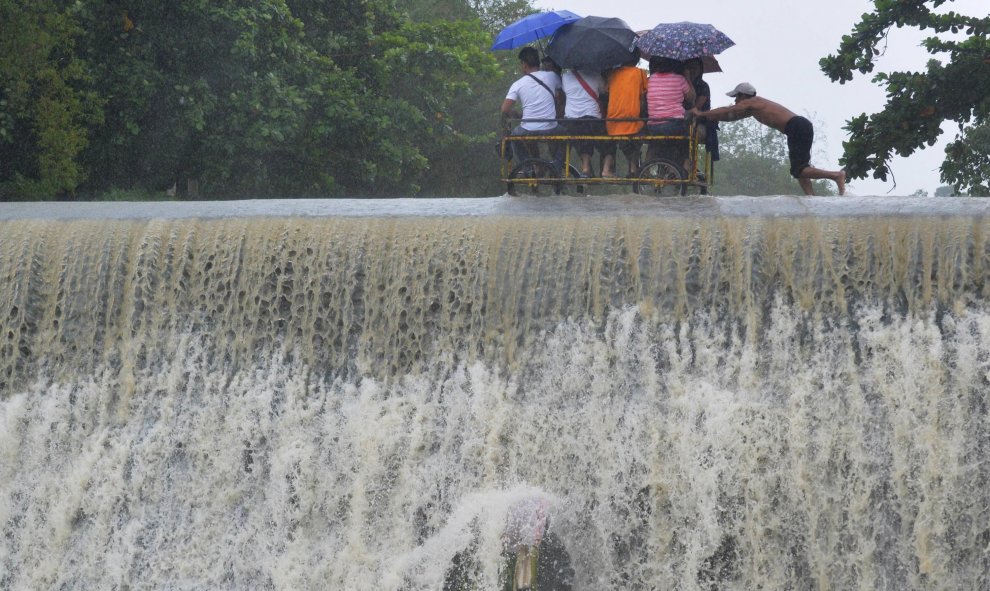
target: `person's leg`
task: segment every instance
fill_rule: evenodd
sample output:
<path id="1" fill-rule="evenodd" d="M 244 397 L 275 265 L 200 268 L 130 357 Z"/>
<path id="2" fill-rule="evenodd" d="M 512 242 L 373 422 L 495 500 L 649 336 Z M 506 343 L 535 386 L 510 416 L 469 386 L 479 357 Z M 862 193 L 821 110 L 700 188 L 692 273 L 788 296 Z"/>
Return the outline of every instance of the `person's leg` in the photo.
<path id="1" fill-rule="evenodd" d="M 572 164 L 580 157 L 580 142 L 570 141 L 572 142 L 563 142 L 563 149 L 561 153 L 561 175 L 566 176 L 562 163 L 566 160 L 564 156 L 569 157 Z M 576 119 L 566 119 L 558 123 L 557 130 L 554 135 L 564 135 L 568 136 L 581 135 L 580 128 L 580 121 Z"/>
<path id="2" fill-rule="evenodd" d="M 694 134 L 688 148 L 690 167 L 685 169 L 690 177 L 692 170 L 703 173 L 703 169 L 699 170 L 700 150 L 701 146 L 706 145 L 706 140 L 708 133 L 705 123 L 696 121 L 694 127 Z"/>
<path id="3" fill-rule="evenodd" d="M 684 169 L 690 174 L 690 169 L 691 163 L 688 157 L 689 152 L 687 139 L 669 139 L 663 141 L 661 156 L 675 163 L 681 164 Z M 666 122 L 662 125 L 660 130 L 662 135 L 686 137 L 688 132 L 687 126 L 684 119 L 677 119 Z"/>
<path id="4" fill-rule="evenodd" d="M 633 177 L 639 173 L 640 161 L 641 142 L 630 140 L 623 143 L 620 147 L 628 162 L 628 173 L 629 177 Z"/>
<path id="5" fill-rule="evenodd" d="M 698 143 L 703 143 L 706 141 L 707 133 L 707 128 L 705 123 L 696 121 L 694 127 L 695 131 L 693 136 L 697 139 Z"/>
<path id="6" fill-rule="evenodd" d="M 602 163 L 601 165 L 602 169 L 601 176 L 604 178 L 615 178 L 615 152 L 602 155 Z"/>
<path id="7" fill-rule="evenodd" d="M 601 157 L 601 176 L 605 178 L 615 178 L 615 159 L 617 142 L 613 140 L 601 141 L 600 151 Z"/>
<path id="8" fill-rule="evenodd" d="M 590 176 L 592 172 L 591 167 L 591 161 L 595 145 L 593 140 L 582 140 L 577 143 L 577 149 L 581 163 L 580 170 L 583 175 Z M 595 135 L 596 131 L 596 124 L 598 120 L 593 118 L 583 117 L 576 122 L 576 133 L 579 135 L 588 136 Z"/>
<path id="9" fill-rule="evenodd" d="M 630 143 L 630 153 L 627 155 L 629 171 L 628 175 L 630 178 L 638 175 L 642 161 L 642 142 L 632 141 Z"/>
<path id="10" fill-rule="evenodd" d="M 588 152 L 582 152 L 579 154 L 581 162 L 580 171 L 583 175 L 588 176 L 592 176 L 591 162 L 592 158 L 592 154 L 589 150 Z"/>
<path id="11" fill-rule="evenodd" d="M 510 144 L 512 156 L 514 162 L 513 166 L 517 166 L 524 160 L 532 157 L 530 153 L 530 145 L 535 146 L 533 142 L 511 141 Z M 530 132 L 520 126 L 518 126 L 511 131 L 512 136 L 521 136 L 528 135 Z"/>
<path id="12" fill-rule="evenodd" d="M 668 160 L 673 163 L 682 164 L 689 175 L 692 164 L 689 158 L 688 139 L 663 139 L 649 142 L 645 161 L 661 158 Z M 647 126 L 646 131 L 647 135 L 666 136 L 687 136 L 687 127 L 684 119 L 677 119 Z"/>
<path id="13" fill-rule="evenodd" d="M 839 195 L 845 195 L 845 184 L 846 176 L 845 171 L 841 170 L 835 171 L 827 171 L 809 166 L 802 169 L 798 177 L 798 181 L 806 195 L 814 195 L 812 180 L 822 179 L 831 180 L 835 182 L 838 188 Z"/>
<path id="14" fill-rule="evenodd" d="M 604 164 L 605 155 L 608 151 L 608 142 L 595 140 L 591 142 L 591 149 L 592 161 L 595 151 L 598 151 L 599 157 L 599 171 Z M 588 123 L 590 135 L 599 136 L 606 136 L 605 122 L 600 119 L 594 119 Z M 592 173 L 594 172 L 592 168 Z"/>
<path id="15" fill-rule="evenodd" d="M 659 140 L 644 141 L 646 147 L 644 159 L 644 163 L 650 161 L 659 157 L 662 150 L 661 143 Z M 648 136 L 653 135 L 662 135 L 661 126 L 660 124 L 652 124 L 644 126 L 644 134 Z"/>
<path id="16" fill-rule="evenodd" d="M 556 140 L 548 141 L 551 160 L 557 168 L 562 177 L 564 173 L 563 168 L 565 160 L 565 142 Z M 552 129 L 542 131 L 540 134 L 550 136 L 558 136 L 566 132 L 558 126 Z"/>
<path id="17" fill-rule="evenodd" d="M 810 166 L 810 156 L 813 139 L 813 129 L 811 123 L 803 117 L 797 116 L 789 121 L 784 131 L 788 139 L 789 156 L 792 176 L 798 180 L 799 184 L 806 195 L 814 195 L 812 180 L 823 179 L 831 180 L 837 184 L 839 195 L 845 195 L 845 184 L 846 176 L 844 170 L 832 171 L 827 171 Z"/>
<path id="18" fill-rule="evenodd" d="M 716 121 L 707 121 L 706 126 L 705 149 L 708 156 L 707 164 L 708 168 L 708 176 L 707 180 L 710 184 L 714 178 L 714 169 L 715 163 L 720 159 L 719 140 L 718 135 L 719 123 Z"/>
<path id="19" fill-rule="evenodd" d="M 687 139 L 688 129 L 685 119 L 678 119 L 669 122 L 664 125 L 664 134 L 672 136 L 680 136 L 686 139 L 674 139 L 666 140 L 669 151 L 668 159 L 676 163 L 680 163 L 689 176 L 693 164 L 689 157 L 689 140 Z"/>
<path id="20" fill-rule="evenodd" d="M 547 144 L 551 160 L 558 169 L 558 172 L 562 168 L 564 160 L 564 143 L 559 141 L 533 141 L 520 141 L 514 142 L 514 156 L 517 166 L 520 159 L 532 158 L 541 158 L 541 154 L 540 145 Z M 513 132 L 513 135 L 526 136 L 556 136 L 561 134 L 563 130 L 557 128 L 546 130 L 526 130 L 518 126 Z"/>
<path id="21" fill-rule="evenodd" d="M 686 174 L 690 177 L 694 166 L 694 162 L 690 155 L 690 140 L 686 139 L 681 140 L 675 140 L 675 152 L 678 158 L 675 162 L 681 162 Z"/>

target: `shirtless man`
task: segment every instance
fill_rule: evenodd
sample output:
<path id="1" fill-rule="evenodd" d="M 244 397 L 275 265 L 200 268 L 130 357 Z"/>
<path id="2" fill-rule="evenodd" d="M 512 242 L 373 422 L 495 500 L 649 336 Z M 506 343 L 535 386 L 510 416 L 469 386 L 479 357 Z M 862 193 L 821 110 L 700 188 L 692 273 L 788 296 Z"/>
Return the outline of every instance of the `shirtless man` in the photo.
<path id="1" fill-rule="evenodd" d="M 806 195 L 814 195 L 812 179 L 829 179 L 837 184 L 839 195 L 844 195 L 846 175 L 844 171 L 827 171 L 812 167 L 810 163 L 811 149 L 814 134 L 811 122 L 807 119 L 794 113 L 777 103 L 756 96 L 756 90 L 751 84 L 743 82 L 726 94 L 735 98 L 735 105 L 710 110 L 703 113 L 696 108 L 691 109 L 691 114 L 696 117 L 704 117 L 710 120 L 731 121 L 752 117 L 761 123 L 787 135 L 791 175 L 796 178 Z"/>

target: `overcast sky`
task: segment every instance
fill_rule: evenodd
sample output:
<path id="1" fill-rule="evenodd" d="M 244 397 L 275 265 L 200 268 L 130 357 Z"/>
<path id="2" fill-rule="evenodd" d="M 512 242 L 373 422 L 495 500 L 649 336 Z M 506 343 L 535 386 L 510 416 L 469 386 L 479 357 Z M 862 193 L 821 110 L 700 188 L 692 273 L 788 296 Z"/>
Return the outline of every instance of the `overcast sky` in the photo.
<path id="1" fill-rule="evenodd" d="M 723 72 L 704 76 L 713 91 L 713 106 L 725 106 L 733 101 L 723 94 L 744 80 L 752 83 L 760 94 L 816 121 L 815 153 L 823 147 L 828 161 L 811 161 L 818 168 L 836 169 L 846 135 L 843 128 L 847 120 L 863 112 L 874 113 L 885 104 L 885 92 L 870 80 L 872 75 L 860 75 L 843 85 L 831 82 L 818 66 L 819 59 L 837 50 L 842 36 L 851 32 L 861 15 L 875 6 L 868 0 L 833 0 L 818 2 L 787 0 L 696 0 L 681 2 L 662 2 L 639 0 L 535 0 L 534 5 L 542 9 L 567 9 L 580 15 L 611 16 L 622 18 L 635 30 L 649 29 L 661 22 L 689 21 L 714 24 L 737 44 L 718 56 Z M 945 124 L 943 130 L 942 141 L 908 158 L 897 157 L 891 164 L 897 184 L 870 179 L 850 181 L 849 191 L 857 195 L 910 195 L 920 188 L 932 193 L 940 184 L 938 168 L 944 157 L 944 145 L 955 136 L 955 124 Z M 918 44 L 925 36 L 915 29 L 892 30 L 886 53 L 878 59 L 876 71 L 921 71 L 930 57 Z M 953 10 L 960 13 L 986 16 L 988 0 L 958 0 L 947 2 L 942 11 Z"/>

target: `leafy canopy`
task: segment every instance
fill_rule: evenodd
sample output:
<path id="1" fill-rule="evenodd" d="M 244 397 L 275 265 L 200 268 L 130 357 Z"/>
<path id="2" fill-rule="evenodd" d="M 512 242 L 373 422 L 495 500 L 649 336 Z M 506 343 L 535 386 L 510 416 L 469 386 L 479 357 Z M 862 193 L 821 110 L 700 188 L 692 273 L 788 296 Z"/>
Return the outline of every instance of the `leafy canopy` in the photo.
<path id="1" fill-rule="evenodd" d="M 0 199 L 8 192 L 15 196 L 32 198 L 72 189 L 85 179 L 87 173 L 77 160 L 88 144 L 88 128 L 102 121 L 101 102 L 95 91 L 85 89 L 92 80 L 83 63 L 75 53 L 75 38 L 81 32 L 70 11 L 53 0 L 0 0 L 0 133 L 0 183 Z"/>
<path id="2" fill-rule="evenodd" d="M 452 11 L 431 17 L 426 0 L 407 0 L 400 9 L 393 0 L 264 1 L 148 0 L 0 0 L 0 149 L 0 198 L 53 197 L 80 192 L 195 190 L 214 197 L 365 195 L 410 195 L 425 189 L 434 195 L 465 184 L 454 172 L 455 164 L 472 160 L 493 162 L 494 113 L 502 96 L 489 94 L 492 80 L 502 82 L 498 59 L 487 50 L 492 38 L 485 26 L 519 9 L 517 0 L 446 0 Z"/>
<path id="3" fill-rule="evenodd" d="M 849 140 L 844 143 L 845 152 L 842 162 L 853 178 L 864 178 L 871 173 L 874 178 L 885 180 L 890 173 L 889 164 L 893 154 L 907 156 L 924 147 L 934 145 L 941 132 L 942 123 L 948 121 L 958 123 L 958 135 L 945 149 L 946 157 L 941 169 L 941 180 L 972 193 L 989 194 L 990 184 L 990 45 L 987 37 L 990 30 L 990 17 L 971 17 L 951 11 L 938 11 L 948 0 L 874 0 L 874 11 L 864 14 L 852 32 L 842 38 L 838 52 L 820 60 L 821 69 L 833 80 L 843 83 L 852 79 L 855 71 L 866 74 L 873 71 L 877 57 L 883 54 L 888 34 L 893 27 L 915 27 L 933 34 L 922 42 L 927 51 L 938 58 L 929 60 L 923 72 L 877 73 L 872 81 L 886 86 L 887 102 L 883 110 L 872 115 L 862 114 L 848 122 Z"/>

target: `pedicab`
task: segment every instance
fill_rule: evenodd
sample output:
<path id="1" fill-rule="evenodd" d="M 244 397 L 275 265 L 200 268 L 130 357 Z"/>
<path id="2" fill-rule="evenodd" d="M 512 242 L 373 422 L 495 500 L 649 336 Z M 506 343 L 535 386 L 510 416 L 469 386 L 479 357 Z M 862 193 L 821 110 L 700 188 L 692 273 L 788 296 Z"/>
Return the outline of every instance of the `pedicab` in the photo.
<path id="1" fill-rule="evenodd" d="M 511 195 L 524 188 L 530 193 L 551 192 L 558 194 L 571 187 L 581 193 L 588 187 L 603 185 L 631 185 L 635 192 L 662 195 L 706 194 L 710 191 L 712 180 L 711 156 L 707 150 L 700 152 L 697 125 L 692 121 L 684 135 L 659 135 L 648 132 L 632 135 L 578 135 L 563 133 L 556 135 L 504 135 L 501 142 L 502 166 L 502 179 Z M 588 16 L 559 26 L 544 53 L 560 67 L 595 72 L 606 71 L 638 60 L 645 55 L 637 46 L 640 38 L 622 19 L 608 17 Z M 641 142 L 651 146 L 647 154 L 660 155 L 643 161 L 634 174 L 624 177 L 584 176 L 571 163 L 571 148 L 574 143 L 583 141 L 604 142 Z M 556 161 L 539 156 L 539 145 L 548 143 L 559 149 L 563 146 L 564 159 Z M 520 142 L 527 150 L 516 150 L 517 153 L 528 153 L 529 157 L 516 162 L 508 160 L 511 142 Z M 666 156 L 675 153 L 674 144 L 687 141 L 689 157 L 683 160 Z M 560 124 L 561 119 L 527 119 L 531 123 L 553 121 Z M 604 120 L 610 122 L 646 120 L 613 118 Z M 692 49 L 702 55 L 706 50 Z M 517 129 L 513 124 L 507 129 Z M 660 123 L 653 119 L 648 123 Z"/>
<path id="2" fill-rule="evenodd" d="M 515 135 L 507 134 L 502 137 L 500 149 L 502 157 L 501 179 L 510 195 L 529 194 L 533 195 L 560 194 L 568 190 L 583 194 L 588 187 L 605 186 L 631 186 L 634 193 L 662 196 L 672 196 L 710 193 L 713 180 L 712 157 L 706 150 L 699 150 L 699 135 L 694 121 L 689 124 L 686 135 L 659 135 L 644 133 L 631 136 L 587 135 Z M 688 141 L 688 166 L 663 156 L 642 161 L 637 173 L 622 177 L 584 176 L 572 163 L 571 148 L 574 143 L 583 141 L 606 142 L 625 142 L 630 140 L 658 146 L 660 153 L 666 152 L 663 145 L 679 141 Z M 551 158 L 540 156 L 541 143 L 549 145 L 554 142 L 563 143 L 564 153 L 563 162 L 555 163 Z M 526 146 L 529 156 L 517 162 L 510 159 L 510 142 L 520 142 Z M 612 119 L 606 121 L 646 121 L 643 119 Z M 526 120 L 532 122 L 562 121 L 563 120 Z"/>

